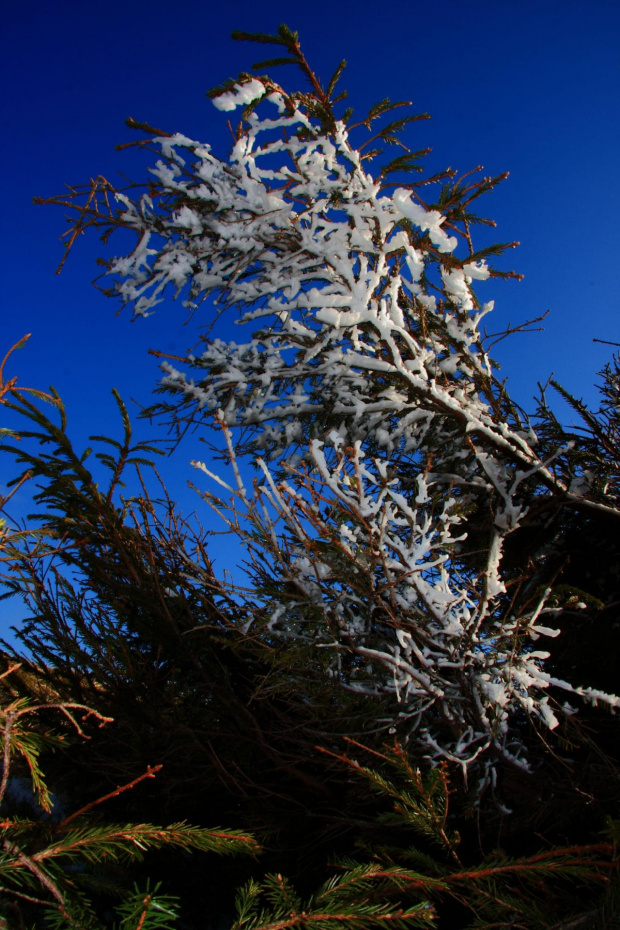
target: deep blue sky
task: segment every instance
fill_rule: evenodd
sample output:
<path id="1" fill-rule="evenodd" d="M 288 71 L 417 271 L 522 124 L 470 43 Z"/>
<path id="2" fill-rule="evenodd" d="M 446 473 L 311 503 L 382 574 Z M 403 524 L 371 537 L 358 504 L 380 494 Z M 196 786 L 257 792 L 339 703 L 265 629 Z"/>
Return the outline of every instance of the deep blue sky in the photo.
<path id="1" fill-rule="evenodd" d="M 111 387 L 146 404 L 158 375 L 156 362 L 145 353 L 149 347 L 180 353 L 195 343 L 194 332 L 184 327 L 181 307 L 161 307 L 156 317 L 135 324 L 89 285 L 96 271 L 93 259 L 104 251 L 95 237 L 80 241 L 60 277 L 53 272 L 63 252 L 57 238 L 64 225 L 60 210 L 32 205 L 32 195 L 50 196 L 100 173 L 114 181 L 120 171 L 139 173 L 134 159 L 114 151 L 114 145 L 133 139 L 123 120 L 128 116 L 214 144 L 220 155 L 228 147 L 225 119 L 205 98 L 204 91 L 268 55 L 270 50 L 230 40 L 232 29 L 273 31 L 281 20 L 300 32 L 305 53 L 318 72 L 327 78 L 343 56 L 350 62 L 342 82 L 359 114 L 380 98 L 411 99 L 418 110 L 431 112 L 433 121 L 414 124 L 409 141 L 414 148 L 433 147 L 429 168 L 452 166 L 463 172 L 481 163 L 490 175 L 510 170 L 510 179 L 486 200 L 486 214 L 498 220 L 497 239 L 523 243 L 503 262 L 526 275 L 522 283 L 486 283 L 483 298 L 497 300 L 492 330 L 551 310 L 543 333 L 517 336 L 497 352 L 515 396 L 527 406 L 539 382 L 553 373 L 573 392 L 593 399 L 592 383 L 612 349 L 592 342 L 593 337 L 618 341 L 618 232 L 620 130 L 618 125 L 620 6 L 616 0 L 471 0 L 360 2 L 317 0 L 310 4 L 269 3 L 150 0 L 110 0 L 100 6 L 76 0 L 5 5 L 1 43 L 2 81 L 2 266 L 4 309 L 1 344 L 6 348 L 26 331 L 34 336 L 9 369 L 27 386 L 56 386 L 67 404 L 72 434 L 83 443 L 89 433 L 115 429 Z M 196 477 L 186 462 L 197 450 L 188 446 L 164 467 L 173 496 L 182 497 L 186 479 Z M 296 81 L 293 70 L 279 68 L 278 81 Z M 0 494 L 9 471 L 0 461 Z"/>

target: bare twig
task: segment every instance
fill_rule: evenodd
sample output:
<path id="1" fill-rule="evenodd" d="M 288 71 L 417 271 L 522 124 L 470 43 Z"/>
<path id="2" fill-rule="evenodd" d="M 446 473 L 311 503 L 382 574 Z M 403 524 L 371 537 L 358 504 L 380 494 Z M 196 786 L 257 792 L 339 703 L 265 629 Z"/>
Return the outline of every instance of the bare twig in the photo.
<path id="1" fill-rule="evenodd" d="M 124 785 L 118 787 L 111 792 L 89 803 L 70 815 L 55 827 L 55 833 L 64 829 L 68 823 L 98 805 L 131 789 L 147 778 L 153 778 L 164 767 L 160 764 L 153 767 L 147 766 L 146 772 Z"/>

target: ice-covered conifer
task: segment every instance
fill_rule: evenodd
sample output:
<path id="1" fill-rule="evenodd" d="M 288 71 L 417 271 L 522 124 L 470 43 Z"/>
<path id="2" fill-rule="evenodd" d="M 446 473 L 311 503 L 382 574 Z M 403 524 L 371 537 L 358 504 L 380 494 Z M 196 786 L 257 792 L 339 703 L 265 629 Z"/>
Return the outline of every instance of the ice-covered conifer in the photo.
<path id="1" fill-rule="evenodd" d="M 394 700 L 377 711 L 385 726 L 405 725 L 433 759 L 449 758 L 467 767 L 479 759 L 489 771 L 497 754 L 524 765 L 522 748 L 509 723 L 518 710 L 552 729 L 558 722 L 546 692 L 550 685 L 617 706 L 620 699 L 554 680 L 545 671 L 546 652 L 532 649 L 533 639 L 554 633 L 544 624 L 545 594 L 528 603 L 513 597 L 524 574 L 503 569 L 504 543 L 536 506 L 589 505 L 616 515 L 614 505 L 576 493 L 537 451 L 537 437 L 498 384 L 482 338 L 481 321 L 494 307 L 489 293 L 480 301 L 472 284 L 487 290 L 498 272 L 487 263 L 507 246 L 473 249 L 474 201 L 502 178 L 455 178 L 453 171 L 412 182 L 421 154 L 408 149 L 382 167 L 373 141 L 394 143 L 414 115 L 395 119 L 373 133 L 373 123 L 403 104 L 379 103 L 358 123 L 347 110 L 340 115 L 335 90 L 342 64 L 325 90 L 304 59 L 296 34 L 282 26 L 276 36 L 236 36 L 280 45 L 309 81 L 312 90 L 290 93 L 267 77 L 244 75 L 209 94 L 218 110 L 243 109 L 229 158 L 218 157 L 208 145 L 182 136 L 157 134 L 144 144 L 160 153 L 143 193 L 116 191 L 117 211 L 97 207 L 97 196 L 112 190 L 100 180 L 78 215 L 74 234 L 88 224 L 129 228 L 138 234 L 134 250 L 110 262 L 111 292 L 145 318 L 170 295 L 211 324 L 234 315 L 242 335 L 236 342 L 213 330 L 183 367 L 166 360 L 164 384 L 177 397 L 176 417 L 220 423 L 232 458 L 245 454 L 258 461 L 265 479 L 252 498 L 239 474 L 235 495 L 273 561 L 272 570 L 261 569 L 262 597 L 251 609 L 255 627 L 288 643 L 316 643 L 325 671 L 349 688 Z M 472 530 L 483 542 L 472 552 Z M 258 69 L 283 63 L 275 58 Z"/>

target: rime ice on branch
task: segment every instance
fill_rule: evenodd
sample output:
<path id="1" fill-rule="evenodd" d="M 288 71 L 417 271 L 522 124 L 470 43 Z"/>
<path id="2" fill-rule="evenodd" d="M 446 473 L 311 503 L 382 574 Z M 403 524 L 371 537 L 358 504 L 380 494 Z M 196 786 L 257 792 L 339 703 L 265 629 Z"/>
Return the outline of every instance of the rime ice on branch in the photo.
<path id="1" fill-rule="evenodd" d="M 472 285 L 503 274 L 486 263 L 506 245 L 474 251 L 470 228 L 481 220 L 472 213 L 472 203 L 502 178 L 455 179 L 453 172 L 411 182 L 422 152 L 411 153 L 397 135 L 415 116 L 395 120 L 358 144 L 351 138 L 399 105 L 383 101 L 358 123 L 336 115 L 334 91 L 342 64 L 325 91 L 303 57 L 296 35 L 282 26 L 276 36 L 236 36 L 285 46 L 288 57 L 261 64 L 297 63 L 313 90 L 289 94 L 269 78 L 243 76 L 209 94 L 220 111 L 245 107 L 229 159 L 216 158 L 209 146 L 179 135 L 158 134 L 142 145 L 160 152 L 144 194 L 92 188 L 72 231 L 93 225 L 134 229 L 138 238 L 132 253 L 109 262 L 113 294 L 145 318 L 171 294 L 192 312 L 201 308 L 212 320 L 235 313 L 247 339 L 237 342 L 204 338 L 200 351 L 186 360 L 189 373 L 166 361 L 164 383 L 177 397 L 177 416 L 219 421 L 237 477 L 233 504 L 213 502 L 216 509 L 243 512 L 251 529 L 235 529 L 257 551 L 256 533 L 273 566 L 256 569 L 259 600 L 251 605 L 251 623 L 267 637 L 314 644 L 326 674 L 347 688 L 378 697 L 378 719 L 411 733 L 433 760 L 447 758 L 467 768 L 475 761 L 491 778 L 497 754 L 525 767 L 523 748 L 509 723 L 517 710 L 553 730 L 558 720 L 546 691 L 550 686 L 618 706 L 620 699 L 553 679 L 545 670 L 546 652 L 532 650 L 532 640 L 556 632 L 543 625 L 546 595 L 517 603 L 512 593 L 524 579 L 503 570 L 504 543 L 534 507 L 575 503 L 617 513 L 613 503 L 591 502 L 571 489 L 552 458 L 540 460 L 536 435 L 496 381 L 482 340 L 481 321 L 494 304 L 479 301 Z M 265 480 L 248 493 L 235 462 L 241 453 L 257 460 Z M 376 139 L 401 145 L 405 151 L 371 175 L 379 153 L 371 146 Z M 473 528 L 483 534 L 483 545 L 474 551 L 468 542 Z M 433 182 L 444 182 L 434 202 L 427 198 Z M 101 200 L 113 193 L 119 207 Z"/>

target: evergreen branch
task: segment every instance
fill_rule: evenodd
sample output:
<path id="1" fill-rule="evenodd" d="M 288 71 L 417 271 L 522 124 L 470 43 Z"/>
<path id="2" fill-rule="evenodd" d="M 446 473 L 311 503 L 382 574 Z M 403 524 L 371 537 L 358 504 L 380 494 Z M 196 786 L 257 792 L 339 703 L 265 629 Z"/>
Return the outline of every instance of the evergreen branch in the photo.
<path id="1" fill-rule="evenodd" d="M 348 902 L 348 906 L 329 901 L 325 893 L 321 900 L 313 899 L 301 909 L 287 912 L 285 901 L 279 900 L 277 906 L 271 911 L 264 909 L 258 912 L 258 899 L 262 888 L 254 883 L 245 888 L 237 903 L 238 918 L 230 930 L 286 930 L 298 927 L 315 927 L 328 930 L 335 925 L 349 928 L 381 926 L 392 926 L 404 930 L 413 926 L 427 926 L 435 917 L 434 909 L 426 902 L 406 907 L 384 903 L 374 904 L 367 900 Z M 269 876 L 265 885 L 277 882 L 282 876 Z"/>
<path id="2" fill-rule="evenodd" d="M 246 41 L 264 44 L 278 44 L 287 46 L 291 44 L 291 35 L 294 35 L 295 40 L 298 38 L 297 33 L 291 34 L 284 34 L 272 35 L 264 33 L 250 33 L 239 30 L 234 30 L 231 34 L 232 38 L 237 41 Z"/>
<path id="3" fill-rule="evenodd" d="M 585 403 L 581 400 L 576 398 L 558 382 L 552 379 L 549 383 L 562 397 L 566 402 L 585 422 L 593 435 L 595 435 L 604 447 L 613 455 L 617 455 L 617 450 L 610 441 L 606 431 L 590 411 Z"/>
<path id="4" fill-rule="evenodd" d="M 69 832 L 58 841 L 35 853 L 32 858 L 35 863 L 65 857 L 74 858 L 78 855 L 88 861 L 97 862 L 103 849 L 111 859 L 140 858 L 147 849 L 154 849 L 170 846 L 187 850 L 194 849 L 222 854 L 255 853 L 260 849 L 256 841 L 251 835 L 239 830 L 224 831 L 218 828 L 211 829 L 194 827 L 181 822 L 165 827 L 160 827 L 150 824 L 108 825 L 100 827 L 83 827 Z"/>
<path id="5" fill-rule="evenodd" d="M 382 167 L 378 178 L 385 178 L 388 174 L 403 171 L 401 172 L 421 171 L 422 167 L 418 162 L 419 159 L 429 154 L 431 149 L 425 149 L 417 152 L 409 152 L 394 159 Z"/>
<path id="6" fill-rule="evenodd" d="M 12 896 L 31 903 L 41 905 L 46 907 L 50 907 L 50 903 L 49 899 L 38 898 L 32 895 L 27 894 L 16 889 L 0 885 L 0 891 Z M 4 927 L 0 923 L 0 929 L 8 928 L 8 924 L 5 924 Z"/>
<path id="7" fill-rule="evenodd" d="M 297 58 L 287 57 L 280 57 L 269 59 L 255 63 L 252 66 L 253 70 L 260 70 L 269 67 L 287 65 L 293 64 L 298 66 L 299 62 Z"/>
<path id="8" fill-rule="evenodd" d="M 508 249 L 519 247 L 519 242 L 513 241 L 515 242 L 503 243 L 496 243 L 481 249 L 476 250 L 471 253 L 467 260 L 469 262 L 478 262 L 482 261 L 490 256 L 498 256 Z M 541 318 L 547 315 L 546 313 Z"/>
<path id="9" fill-rule="evenodd" d="M 408 116 L 392 122 L 383 127 L 375 134 L 358 147 L 358 151 L 362 151 L 367 146 L 377 139 L 381 139 L 392 144 L 398 144 L 406 148 L 398 137 L 398 133 L 404 129 L 411 122 L 430 118 L 429 114 L 417 114 Z M 426 149 L 425 153 L 431 151 Z"/>
<path id="10" fill-rule="evenodd" d="M 31 388 L 17 386 L 17 376 L 12 377 L 6 382 L 4 372 L 5 366 L 13 352 L 23 347 L 30 338 L 32 334 L 27 334 L 20 339 L 9 349 L 0 363 L 0 404 L 6 403 L 5 398 L 8 395 L 12 395 L 17 398 L 25 393 L 30 394 L 38 400 L 41 400 L 56 406 L 58 405 L 58 398 L 45 392 Z"/>
<path id="11" fill-rule="evenodd" d="M 347 62 L 344 58 L 339 64 L 327 85 L 326 94 L 327 98 L 331 99 L 335 88 L 343 72 L 347 65 Z"/>
<path id="12" fill-rule="evenodd" d="M 7 853 L 15 857 L 15 862 L 29 871 L 38 881 L 56 900 L 63 908 L 66 900 L 60 890 L 47 873 L 38 863 L 35 857 L 28 857 L 20 848 L 4 839 L 3 846 Z M 5 868 L 10 868 L 10 862 L 5 864 Z"/>
<path id="13" fill-rule="evenodd" d="M 450 890 L 445 877 L 429 876 L 397 865 L 391 866 L 376 865 L 376 863 L 365 865 L 352 860 L 343 859 L 339 864 L 347 870 L 330 880 L 318 894 L 317 901 L 326 895 L 337 900 L 340 896 L 354 900 L 357 895 L 361 901 L 361 895 L 369 893 L 379 881 L 379 887 L 388 889 L 396 887 L 398 891 L 414 889 L 425 894 L 435 895 Z M 437 869 L 437 863 L 433 860 L 433 866 Z"/>
<path id="14" fill-rule="evenodd" d="M 121 919 L 119 930 L 167 930 L 174 927 L 179 914 L 177 906 L 178 898 L 168 895 L 160 894 L 161 883 L 155 884 L 152 890 L 148 882 L 144 891 L 140 890 L 138 886 L 134 886 L 133 893 L 127 897 L 123 904 L 116 908 L 116 913 Z"/>
<path id="15" fill-rule="evenodd" d="M 394 109 L 412 105 L 412 101 L 403 101 L 391 102 L 389 98 L 384 99 L 373 105 L 364 119 L 356 123 L 349 126 L 349 130 L 360 126 L 364 126 L 369 129 L 372 122 L 382 115 Z M 421 118 L 425 118 L 424 114 Z"/>
<path id="16" fill-rule="evenodd" d="M 449 787 L 446 766 L 441 766 L 428 774 L 426 781 L 422 779 L 420 771 L 413 769 L 399 745 L 383 754 L 364 746 L 348 736 L 346 741 L 385 760 L 395 770 L 405 774 L 408 790 L 404 789 L 381 775 L 375 770 L 361 765 L 344 754 L 338 754 L 317 746 L 320 751 L 337 759 L 363 776 L 381 793 L 390 797 L 394 803 L 394 818 L 396 822 L 406 823 L 416 831 L 431 839 L 446 850 L 457 865 L 462 865 L 455 849 L 460 840 L 457 834 L 450 836 L 447 831 Z M 391 820 L 390 816 L 381 819 Z"/>
<path id="17" fill-rule="evenodd" d="M 595 845 L 557 848 L 533 855 L 525 859 L 518 859 L 505 864 L 489 865 L 450 874 L 445 880 L 449 882 L 478 881 L 505 874 L 538 875 L 550 874 L 568 878 L 575 875 L 597 879 L 605 879 L 607 873 L 618 869 L 618 864 L 611 859 L 614 847 L 610 844 L 593 844 Z M 596 852 L 611 858 L 606 859 L 598 858 L 590 856 Z"/>
<path id="18" fill-rule="evenodd" d="M 171 134 L 161 129 L 156 128 L 147 123 L 138 121 L 130 117 L 125 120 L 125 124 L 131 129 L 138 130 L 144 132 L 150 136 L 162 138 L 170 138 Z M 117 150 L 127 147 L 122 145 L 116 147 Z"/>

